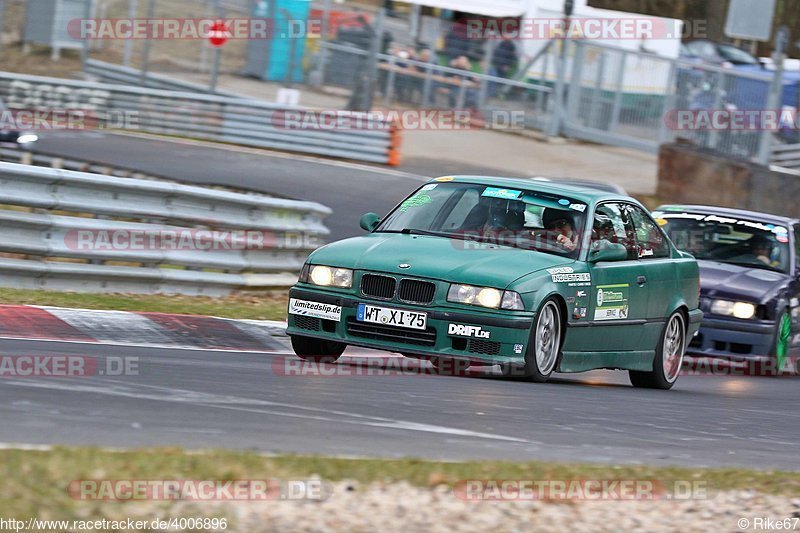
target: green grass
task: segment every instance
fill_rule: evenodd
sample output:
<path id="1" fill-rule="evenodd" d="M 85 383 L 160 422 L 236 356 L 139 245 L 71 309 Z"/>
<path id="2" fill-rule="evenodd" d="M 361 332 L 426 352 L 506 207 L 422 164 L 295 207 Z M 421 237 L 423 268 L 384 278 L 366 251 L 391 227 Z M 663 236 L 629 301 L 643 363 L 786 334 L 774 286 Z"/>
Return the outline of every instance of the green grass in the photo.
<path id="1" fill-rule="evenodd" d="M 285 292 L 248 293 L 219 298 L 183 296 L 110 294 L 92 294 L 16 289 L 0 289 L 0 304 L 9 305 L 36 305 L 73 308 L 185 314 L 214 316 L 237 319 L 285 320 L 288 297 Z"/>
<path id="2" fill-rule="evenodd" d="M 55 518 L 110 518 L 152 512 L 152 507 L 143 508 L 143 502 L 124 503 L 73 500 L 65 490 L 73 480 L 170 480 L 305 479 L 315 475 L 326 481 L 353 480 L 363 483 L 405 481 L 420 487 L 454 484 L 466 479 L 530 479 L 656 480 L 668 485 L 676 481 L 703 481 L 712 495 L 718 491 L 745 489 L 767 494 L 800 496 L 800 473 L 730 469 L 703 469 L 565 464 L 534 462 L 515 463 L 489 461 L 485 462 L 441 463 L 410 459 L 392 460 L 339 459 L 315 456 L 281 456 L 267 457 L 247 452 L 216 451 L 191 454 L 179 449 L 162 449 L 115 452 L 89 448 L 57 448 L 48 451 L 0 450 L 0 514 L 7 517 L 43 516 L 43 511 Z M 146 505 L 164 507 L 175 503 L 155 502 Z"/>

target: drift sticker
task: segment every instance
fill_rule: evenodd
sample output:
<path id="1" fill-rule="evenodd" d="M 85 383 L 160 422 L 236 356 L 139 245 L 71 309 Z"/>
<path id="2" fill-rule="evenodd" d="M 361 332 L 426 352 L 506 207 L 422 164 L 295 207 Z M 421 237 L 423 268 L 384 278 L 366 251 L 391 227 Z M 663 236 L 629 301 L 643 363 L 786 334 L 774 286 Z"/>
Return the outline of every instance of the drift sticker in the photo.
<path id="1" fill-rule="evenodd" d="M 489 339 L 491 334 L 489 331 L 484 331 L 481 327 L 453 324 L 449 324 L 448 331 L 448 335 L 482 338 Z"/>
<path id="2" fill-rule="evenodd" d="M 510 200 L 516 200 L 522 195 L 522 191 L 517 190 L 507 189 L 489 187 L 485 189 L 482 195 L 483 197 L 496 198 Z"/>
<path id="3" fill-rule="evenodd" d="M 597 290 L 596 303 L 594 318 L 595 321 L 622 320 L 627 319 L 628 315 L 628 302 L 629 284 L 618 285 L 598 286 Z"/>
<path id="4" fill-rule="evenodd" d="M 289 304 L 289 314 L 295 315 L 306 316 L 339 322 L 341 318 L 342 307 L 338 306 L 316 302 L 305 301 L 292 298 Z"/>
<path id="5" fill-rule="evenodd" d="M 524 345 L 520 344 L 515 344 L 514 347 L 514 353 L 517 354 L 522 354 L 524 349 Z"/>
<path id="6" fill-rule="evenodd" d="M 582 213 L 586 211 L 588 205 L 584 204 L 580 204 L 576 203 L 574 204 L 570 204 L 569 207 L 574 210 Z"/>

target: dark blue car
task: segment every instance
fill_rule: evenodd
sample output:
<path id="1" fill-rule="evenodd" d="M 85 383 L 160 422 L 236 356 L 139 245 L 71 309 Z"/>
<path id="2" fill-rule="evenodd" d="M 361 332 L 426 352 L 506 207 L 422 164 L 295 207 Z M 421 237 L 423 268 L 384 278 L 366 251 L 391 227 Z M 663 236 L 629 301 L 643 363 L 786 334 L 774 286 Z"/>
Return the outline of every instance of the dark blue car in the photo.
<path id="1" fill-rule="evenodd" d="M 653 215 L 679 249 L 692 253 L 699 262 L 701 281 L 701 307 L 705 316 L 700 330 L 691 343 L 686 354 L 762 363 L 769 362 L 763 368 L 774 370 L 783 368 L 787 358 L 800 355 L 800 220 L 737 209 L 684 205 L 666 205 L 658 208 Z"/>

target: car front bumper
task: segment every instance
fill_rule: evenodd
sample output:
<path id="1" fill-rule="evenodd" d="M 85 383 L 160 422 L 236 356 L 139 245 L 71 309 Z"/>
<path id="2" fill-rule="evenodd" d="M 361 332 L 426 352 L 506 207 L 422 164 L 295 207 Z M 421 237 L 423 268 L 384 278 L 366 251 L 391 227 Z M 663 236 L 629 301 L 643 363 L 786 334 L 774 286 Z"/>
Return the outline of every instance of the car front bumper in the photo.
<path id="1" fill-rule="evenodd" d="M 775 357 L 770 352 L 774 339 L 775 323 L 771 321 L 749 321 L 713 318 L 705 318 L 697 335 L 693 338 L 687 351 L 689 355 L 753 361 L 767 360 Z"/>
<path id="2" fill-rule="evenodd" d="M 292 299 L 341 307 L 341 317 L 338 321 L 293 314 L 288 315 L 288 335 L 324 339 L 361 347 L 377 349 L 425 358 L 432 357 L 444 357 L 492 364 L 522 361 L 528 344 L 534 313 L 527 312 L 509 313 L 494 313 L 478 310 L 455 310 L 382 301 L 373 299 L 303 288 L 294 288 L 289 291 Z M 355 320 L 359 303 L 428 313 L 427 327 L 425 331 L 362 322 Z M 450 333 L 452 325 L 477 327 L 469 330 L 470 335 Z"/>

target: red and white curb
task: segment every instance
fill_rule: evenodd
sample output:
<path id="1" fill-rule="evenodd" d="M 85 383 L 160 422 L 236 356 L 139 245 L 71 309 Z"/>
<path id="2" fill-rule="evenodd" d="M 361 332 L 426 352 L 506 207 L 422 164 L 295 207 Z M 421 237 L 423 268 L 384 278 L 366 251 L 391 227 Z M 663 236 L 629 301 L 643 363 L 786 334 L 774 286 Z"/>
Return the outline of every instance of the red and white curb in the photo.
<path id="1" fill-rule="evenodd" d="M 286 352 L 288 348 L 288 339 L 285 335 L 286 324 L 282 322 L 250 320 L 236 320 L 203 316 L 156 313 L 71 309 L 51 307 L 0 305 L 0 338 L 135 346 L 257 352 Z"/>

